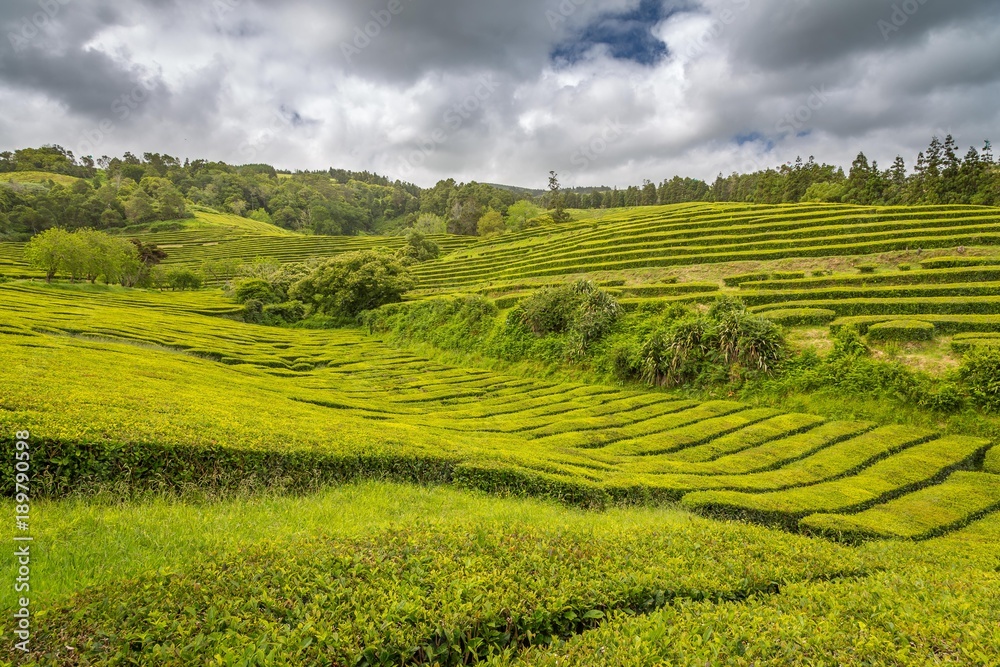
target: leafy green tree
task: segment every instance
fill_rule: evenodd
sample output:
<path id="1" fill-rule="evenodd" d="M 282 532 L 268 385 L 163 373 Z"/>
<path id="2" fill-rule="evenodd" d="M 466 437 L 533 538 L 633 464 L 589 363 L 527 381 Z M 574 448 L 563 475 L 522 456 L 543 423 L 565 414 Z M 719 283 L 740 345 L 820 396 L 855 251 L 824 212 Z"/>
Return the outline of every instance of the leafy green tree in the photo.
<path id="1" fill-rule="evenodd" d="M 124 276 L 135 271 L 140 263 L 139 253 L 136 245 L 125 239 L 110 236 L 104 232 L 90 229 L 83 229 L 74 234 L 77 241 L 76 251 L 79 255 L 80 269 L 81 275 L 93 284 L 102 276 L 105 283 L 121 282 Z"/>
<path id="2" fill-rule="evenodd" d="M 238 258 L 232 258 L 224 257 L 218 259 L 208 260 L 203 263 L 201 267 L 201 271 L 206 277 L 218 282 L 221 282 L 234 276 L 242 264 L 242 260 Z"/>
<path id="3" fill-rule="evenodd" d="M 553 210 L 552 217 L 553 221 L 557 223 L 568 222 L 571 218 L 569 214 L 565 211 L 565 202 L 558 179 L 558 174 L 554 171 L 550 171 L 549 180 L 549 207 Z"/>
<path id="4" fill-rule="evenodd" d="M 494 210 L 490 209 L 477 221 L 477 231 L 479 236 L 484 237 L 488 237 L 502 234 L 505 228 L 503 217 L 500 213 Z"/>
<path id="5" fill-rule="evenodd" d="M 179 290 L 183 291 L 189 289 L 193 290 L 202 288 L 203 278 L 197 273 L 189 269 L 183 268 L 177 268 L 167 271 L 166 276 L 167 285 L 173 290 Z"/>
<path id="6" fill-rule="evenodd" d="M 46 276 L 46 282 L 50 282 L 56 276 L 59 271 L 66 270 L 76 249 L 76 244 L 70 232 L 60 228 L 52 228 L 33 237 L 25 247 L 24 255 L 29 264 L 45 272 Z"/>
<path id="7" fill-rule="evenodd" d="M 403 294 L 414 287 L 415 283 L 409 271 L 395 255 L 382 248 L 349 253 L 332 259 L 320 265 L 305 277 L 293 285 L 289 294 L 291 299 L 301 301 L 312 309 L 315 313 L 343 318 L 356 316 L 364 311 L 374 309 L 386 304 L 399 302 Z"/>
<path id="8" fill-rule="evenodd" d="M 846 192 L 846 188 L 844 184 L 828 182 L 814 183 L 809 186 L 802 199 L 803 202 L 841 202 Z"/>
<path id="9" fill-rule="evenodd" d="M 153 199 L 143 189 L 137 189 L 129 197 L 124 204 L 127 220 L 133 224 L 140 224 L 155 219 L 155 211 L 153 205 Z"/>
<path id="10" fill-rule="evenodd" d="M 441 216 L 431 213 L 421 213 L 417 219 L 413 229 L 424 235 L 442 235 L 447 233 L 447 223 Z"/>
<path id="11" fill-rule="evenodd" d="M 398 253 L 400 257 L 414 263 L 418 263 L 437 258 L 440 254 L 440 248 L 438 244 L 426 238 L 424 234 L 414 229 L 409 229 L 406 235 L 406 244 Z"/>
<path id="12" fill-rule="evenodd" d="M 520 200 L 509 207 L 506 220 L 506 226 L 508 230 L 515 231 L 520 231 L 528 227 L 529 223 L 542 214 L 542 209 L 529 200 Z"/>

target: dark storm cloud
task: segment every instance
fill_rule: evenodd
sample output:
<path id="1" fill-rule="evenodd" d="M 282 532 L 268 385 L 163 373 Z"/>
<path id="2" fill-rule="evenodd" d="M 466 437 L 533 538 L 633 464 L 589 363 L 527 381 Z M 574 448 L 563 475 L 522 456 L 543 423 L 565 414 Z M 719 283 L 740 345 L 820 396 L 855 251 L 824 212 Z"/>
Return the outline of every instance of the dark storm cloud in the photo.
<path id="1" fill-rule="evenodd" d="M 1000 4 L 994 0 L 734 0 L 719 2 L 712 1 L 713 6 L 746 6 L 745 17 L 740 20 L 731 43 L 733 60 L 747 66 L 773 71 L 823 64 L 854 57 L 862 53 L 893 53 L 926 39 L 929 33 L 955 26 L 970 27 L 1000 18 Z"/>
<path id="2" fill-rule="evenodd" d="M 66 106 L 71 112 L 93 118 L 99 118 L 109 114 L 116 102 L 131 102 L 133 96 L 145 96 L 155 90 L 161 97 L 169 92 L 157 79 L 156 74 L 109 54 L 85 46 L 93 37 L 108 26 L 129 25 L 134 20 L 109 3 L 86 0 L 12 0 L 0 6 L 0 31 L 4 38 L 0 42 L 0 81 L 11 88 L 40 92 Z M 142 8 L 144 3 L 139 3 L 133 8 Z M 137 86 L 144 90 L 136 93 Z"/>

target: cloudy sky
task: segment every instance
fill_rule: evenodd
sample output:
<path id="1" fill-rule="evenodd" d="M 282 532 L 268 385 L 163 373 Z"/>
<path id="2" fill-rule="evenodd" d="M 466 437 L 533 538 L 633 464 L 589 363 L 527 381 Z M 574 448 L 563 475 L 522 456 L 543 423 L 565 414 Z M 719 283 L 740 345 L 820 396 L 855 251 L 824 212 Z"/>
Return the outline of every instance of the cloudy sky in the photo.
<path id="1" fill-rule="evenodd" d="M 83 156 L 151 151 L 237 163 L 268 162 L 279 167 L 368 169 L 428 186 L 446 177 L 544 188 L 548 169 L 560 171 L 564 185 L 624 185 L 682 175 L 710 179 L 720 172 L 747 171 L 809 156 L 847 166 L 860 149 L 885 164 L 901 153 L 910 165 L 932 135 L 953 133 L 963 148 L 1000 138 L 1000 0 L 260 0 L 3 0 L 0 7 L 0 150 L 57 143 Z"/>

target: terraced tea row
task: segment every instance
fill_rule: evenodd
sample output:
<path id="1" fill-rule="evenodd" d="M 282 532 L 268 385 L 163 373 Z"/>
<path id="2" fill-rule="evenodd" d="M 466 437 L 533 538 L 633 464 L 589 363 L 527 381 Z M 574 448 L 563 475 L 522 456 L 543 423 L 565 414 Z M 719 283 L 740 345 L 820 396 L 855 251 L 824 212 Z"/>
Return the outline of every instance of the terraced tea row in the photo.
<path id="1" fill-rule="evenodd" d="M 418 273 L 423 288 L 460 287 L 497 280 L 734 261 L 871 254 L 895 250 L 995 244 L 1000 238 L 997 228 L 998 211 L 981 207 L 872 208 L 834 205 L 758 206 L 715 204 L 679 206 L 652 207 L 611 214 L 601 219 L 571 223 L 555 231 L 550 228 L 534 236 L 529 232 L 478 245 L 439 261 L 420 266 Z"/>
<path id="2" fill-rule="evenodd" d="M 975 438 L 943 437 L 919 428 L 830 421 L 724 401 L 700 403 L 608 387 L 556 383 L 448 367 L 377 343 L 354 331 L 310 331 L 257 327 L 203 313 L 226 312 L 221 302 L 185 295 L 109 289 L 96 292 L 11 283 L 0 287 L 3 369 L 32 368 L 29 378 L 4 377 L 0 422 L 6 430 L 27 428 L 47 442 L 45 460 L 35 462 L 44 487 L 53 495 L 79 485 L 125 481 L 138 486 L 191 484 L 308 486 L 360 476 L 451 482 L 498 493 L 538 494 L 588 506 L 666 498 L 713 510 L 723 505 L 792 527 L 808 514 L 864 511 L 885 505 L 884 511 L 906 513 L 906 507 L 891 504 L 943 481 L 951 470 L 979 470 L 989 443 Z M 961 524 L 945 511 L 929 532 Z M 969 517 L 991 509 L 972 503 Z"/>
<path id="3" fill-rule="evenodd" d="M 33 624 L 32 656 L 42 663 L 202 663 L 206 654 L 267 663 L 357 665 L 474 664 L 596 628 L 614 609 L 643 614 L 690 600 L 713 604 L 781 594 L 781 588 L 795 583 L 867 576 L 872 570 L 863 556 L 851 549 L 750 526 L 718 523 L 667 510 L 634 510 L 597 514 L 520 501 L 481 498 L 456 492 L 379 484 L 328 490 L 319 496 L 267 502 L 251 498 L 193 507 L 156 502 L 97 511 L 70 502 L 40 504 L 35 547 L 33 589 L 36 603 L 47 610 Z M 86 567 L 102 550 L 110 567 L 92 572 Z M 61 596 L 46 586 L 61 567 Z M 17 561 L 3 553 L 3 567 Z"/>
<path id="4" fill-rule="evenodd" d="M 930 327 L 930 334 L 1000 331 L 1000 273 L 991 267 L 926 269 L 917 271 L 899 271 L 894 268 L 870 275 L 837 275 L 789 280 L 754 281 L 742 283 L 739 296 L 755 310 L 787 325 L 833 323 L 834 329 L 851 323 L 866 334 L 871 326 L 896 320 L 915 321 L 913 325 Z M 922 338 L 921 332 L 913 330 L 914 339 Z"/>

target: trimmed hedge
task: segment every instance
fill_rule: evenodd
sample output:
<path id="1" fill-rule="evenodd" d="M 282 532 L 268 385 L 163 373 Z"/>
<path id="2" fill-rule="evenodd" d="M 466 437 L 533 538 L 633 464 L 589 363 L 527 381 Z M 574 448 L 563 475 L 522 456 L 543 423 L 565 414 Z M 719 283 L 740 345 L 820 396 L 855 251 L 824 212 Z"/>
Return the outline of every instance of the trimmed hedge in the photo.
<path id="1" fill-rule="evenodd" d="M 810 486 L 765 493 L 751 493 L 731 491 L 705 491 L 686 495 L 681 502 L 688 508 L 717 516 L 751 520 L 796 529 L 801 518 L 816 512 L 856 512 L 918 490 L 943 479 L 953 471 L 975 465 L 989 446 L 989 442 L 981 439 L 949 436 L 911 447 L 848 477 Z"/>
<path id="2" fill-rule="evenodd" d="M 684 449 L 670 456 L 673 461 L 696 462 L 701 463 L 711 461 L 746 450 L 760 447 L 772 442 L 810 431 L 826 423 L 822 417 L 807 414 L 789 413 L 776 416 L 705 444 Z"/>
<path id="3" fill-rule="evenodd" d="M 977 333 L 985 333 L 1000 332 L 1000 315 L 940 315 L 919 313 L 920 320 L 934 324 L 937 333 L 942 334 Z M 856 316 L 840 317 L 831 324 L 831 331 L 835 334 L 842 326 L 853 326 L 863 335 L 867 332 L 868 328 L 877 323 L 889 321 L 895 318 L 891 314 L 887 315 Z"/>
<path id="4" fill-rule="evenodd" d="M 923 539 L 959 528 L 995 510 L 1000 510 L 1000 475 L 975 472 L 956 472 L 941 484 L 928 487 L 853 515 L 831 514 L 813 514 L 801 520 L 799 525 L 805 530 L 848 541 L 869 538 L 900 538 Z"/>
<path id="5" fill-rule="evenodd" d="M 771 279 L 776 280 L 792 280 L 803 279 L 806 277 L 806 273 L 802 271 L 793 271 L 789 272 L 775 272 L 771 274 Z"/>
<path id="6" fill-rule="evenodd" d="M 1000 315 L 1000 296 L 972 297 L 945 297 L 911 298 L 907 297 L 891 298 L 854 298 L 811 300 L 782 302 L 781 307 L 810 308 L 820 308 L 834 310 L 841 317 L 869 315 L 868 316 L 882 315 L 887 316 L 884 320 L 898 319 L 902 316 L 919 316 L 921 320 L 934 321 L 922 316 L 927 315 Z M 779 309 L 773 305 L 752 307 L 752 311 L 766 316 L 766 311 Z"/>
<path id="7" fill-rule="evenodd" d="M 836 286 L 812 289 L 753 290 L 741 296 L 744 302 L 753 307 L 773 306 L 778 307 L 783 304 L 799 304 L 808 302 L 859 299 L 933 298 L 944 297 L 952 297 L 965 300 L 982 297 L 1000 297 L 1000 282 L 981 282 L 976 283 L 876 286 Z"/>
<path id="8" fill-rule="evenodd" d="M 935 333 L 935 328 L 932 323 L 915 320 L 895 320 L 893 321 L 876 324 L 869 327 L 867 337 L 871 341 L 885 342 L 889 341 L 908 342 L 932 341 Z"/>
<path id="9" fill-rule="evenodd" d="M 759 283 L 747 284 L 747 288 L 771 291 L 784 290 L 810 291 L 825 288 L 842 288 L 857 287 L 868 288 L 880 286 L 959 284 L 971 285 L 995 282 L 1000 282 L 1000 267 L 963 268 L 912 271 L 904 273 L 884 273 L 863 276 L 852 274 L 822 275 L 818 277 L 796 280 L 772 280 Z"/>
<path id="10" fill-rule="evenodd" d="M 796 309 L 782 309 L 765 312 L 761 314 L 768 319 L 784 326 L 794 327 L 799 326 L 825 326 L 837 318 L 837 313 L 831 310 L 816 308 L 798 308 Z"/>
<path id="11" fill-rule="evenodd" d="M 662 475 L 667 483 L 666 487 L 680 491 L 700 490 L 708 488 L 733 488 L 742 482 L 741 477 L 754 473 L 763 473 L 749 482 L 768 490 L 776 485 L 785 486 L 798 480 L 780 476 L 780 469 L 811 457 L 830 447 L 860 437 L 875 427 L 872 423 L 838 422 L 824 423 L 804 431 L 734 452 L 728 452 L 718 458 L 711 460 L 717 453 L 714 442 L 684 450 L 665 457 L 639 459 L 621 468 L 629 472 Z M 811 468 L 819 461 L 821 466 L 825 465 L 821 458 L 810 461 Z M 870 448 L 868 441 L 860 444 L 866 450 Z M 809 478 L 804 483 L 815 481 Z"/>
<path id="12" fill-rule="evenodd" d="M 1000 265 L 1000 257 L 968 257 L 954 256 L 952 257 L 940 257 L 927 259 L 919 262 L 920 266 L 925 269 L 936 269 L 966 267 Z"/>
<path id="13" fill-rule="evenodd" d="M 995 446 L 986 455 L 984 463 L 984 470 L 989 473 L 1000 474 L 1000 446 Z"/>
<path id="14" fill-rule="evenodd" d="M 996 334 L 984 333 L 957 334 L 951 342 L 951 349 L 958 353 L 964 353 L 977 346 L 996 346 L 1000 345 L 1000 333 Z"/>
<path id="15" fill-rule="evenodd" d="M 745 283 L 762 282 L 767 281 L 771 279 L 771 273 L 749 273 L 747 274 L 741 274 L 725 278 L 724 279 L 724 285 L 731 287 L 738 287 Z"/>

